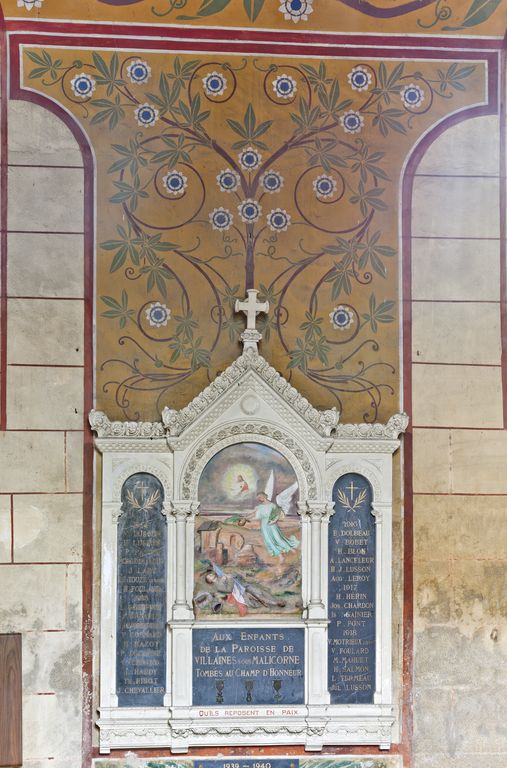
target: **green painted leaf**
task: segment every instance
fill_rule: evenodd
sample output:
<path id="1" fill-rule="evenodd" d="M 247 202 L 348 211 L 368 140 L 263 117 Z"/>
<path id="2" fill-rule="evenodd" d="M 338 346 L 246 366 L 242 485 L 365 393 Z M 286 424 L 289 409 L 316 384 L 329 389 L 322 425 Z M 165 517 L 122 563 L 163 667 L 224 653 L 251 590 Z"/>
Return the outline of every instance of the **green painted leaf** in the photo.
<path id="1" fill-rule="evenodd" d="M 110 268 L 111 273 L 117 270 L 122 267 L 125 262 L 128 251 L 127 248 L 121 248 L 117 253 L 113 259 Z"/>
<path id="2" fill-rule="evenodd" d="M 231 0 L 203 0 L 199 9 L 197 12 L 196 16 L 185 16 L 181 15 L 176 18 L 180 20 L 190 20 L 213 15 L 222 11 L 228 6 Z"/>
<path id="3" fill-rule="evenodd" d="M 499 5 L 501 0 L 474 0 L 466 15 L 462 26 L 473 26 L 483 22 L 490 17 Z"/>
<path id="4" fill-rule="evenodd" d="M 32 61 L 37 64 L 45 66 L 47 66 L 47 62 L 34 52 L 30 51 L 27 51 L 27 57 Z"/>
<path id="5" fill-rule="evenodd" d="M 239 135 L 244 136 L 246 139 L 246 134 L 244 129 L 243 127 L 238 121 L 230 119 L 227 119 L 227 122 L 231 129 Z"/>
<path id="6" fill-rule="evenodd" d="M 468 10 L 462 23 L 460 26 L 452 27 L 444 27 L 444 31 L 452 31 L 475 26 L 484 22 L 493 14 L 500 4 L 501 0 L 474 0 L 474 1 Z"/>
<path id="7" fill-rule="evenodd" d="M 245 125 L 245 129 L 249 136 L 252 134 L 255 128 L 256 122 L 256 118 L 255 113 L 253 107 L 251 103 L 249 103 L 245 113 L 244 121 Z"/>
<path id="8" fill-rule="evenodd" d="M 113 297 L 107 296 L 101 296 L 102 301 L 107 305 L 113 308 L 114 309 L 121 310 L 121 305 Z"/>
<path id="9" fill-rule="evenodd" d="M 374 269 L 378 274 L 384 278 L 387 276 L 387 271 L 385 266 L 376 254 L 372 252 L 371 257 L 371 262 Z"/>
<path id="10" fill-rule="evenodd" d="M 104 78 L 108 78 L 110 73 L 107 64 L 101 56 L 94 51 L 92 55 L 94 63 L 97 70 L 101 73 Z"/>
<path id="11" fill-rule="evenodd" d="M 250 21 L 255 22 L 259 14 L 262 9 L 264 4 L 264 0 L 243 0 L 243 4 L 246 12 Z"/>
<path id="12" fill-rule="evenodd" d="M 29 79 L 36 79 L 43 76 L 48 72 L 48 68 L 46 66 L 42 67 L 39 67 L 32 70 L 31 71 L 29 75 Z"/>

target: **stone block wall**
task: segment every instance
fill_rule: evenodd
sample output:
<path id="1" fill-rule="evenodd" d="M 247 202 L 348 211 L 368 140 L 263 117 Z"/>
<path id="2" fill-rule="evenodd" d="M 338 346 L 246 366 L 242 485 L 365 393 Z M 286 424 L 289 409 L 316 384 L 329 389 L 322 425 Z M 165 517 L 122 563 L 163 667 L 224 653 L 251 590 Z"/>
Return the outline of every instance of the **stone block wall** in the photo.
<path id="1" fill-rule="evenodd" d="M 83 350 L 84 300 L 83 269 L 83 173 L 81 153 L 73 136 L 63 123 L 44 109 L 26 102 L 14 101 L 9 104 L 7 313 L 7 400 L 6 431 L 0 431 L 0 631 L 23 633 L 23 747 L 25 768 L 78 768 L 81 764 L 82 698 L 81 630 L 83 483 Z"/>
<path id="2" fill-rule="evenodd" d="M 507 604 L 505 586 L 507 563 L 507 433 L 503 429 L 500 257 L 500 165 L 498 144 L 499 128 L 497 117 L 481 117 L 461 123 L 448 131 L 430 147 L 418 169 L 414 187 L 412 267 L 412 383 L 414 443 L 414 555 L 415 768 L 503 768 L 507 760 L 504 695 L 507 678 Z"/>

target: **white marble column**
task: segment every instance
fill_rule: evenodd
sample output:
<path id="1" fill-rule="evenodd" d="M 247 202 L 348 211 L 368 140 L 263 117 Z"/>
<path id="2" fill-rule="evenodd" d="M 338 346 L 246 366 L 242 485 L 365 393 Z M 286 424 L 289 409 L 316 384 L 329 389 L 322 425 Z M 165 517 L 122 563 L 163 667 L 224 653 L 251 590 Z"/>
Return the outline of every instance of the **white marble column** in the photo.
<path id="1" fill-rule="evenodd" d="M 193 580 L 192 570 L 194 566 L 189 555 L 193 548 L 194 515 L 198 507 L 198 502 L 188 501 L 173 501 L 171 503 L 171 512 L 175 520 L 176 532 L 176 556 L 175 571 L 176 575 L 175 592 L 175 599 L 172 611 L 172 621 L 184 621 L 193 620 L 194 616 L 188 586 Z M 192 541 L 188 542 L 191 536 Z"/>
<path id="2" fill-rule="evenodd" d="M 167 525 L 167 562 L 166 585 L 166 615 L 169 616 L 170 607 L 173 606 L 175 598 L 175 581 L 173 571 L 173 564 L 175 560 L 176 547 L 175 544 L 175 519 L 172 513 L 172 506 L 171 502 L 166 500 L 163 504 L 162 513 L 166 517 Z M 166 630 L 166 691 L 164 697 L 164 706 L 169 707 L 172 702 L 172 650 L 170 632 Z"/>
<path id="3" fill-rule="evenodd" d="M 193 579 L 193 561 L 192 557 L 194 534 L 195 516 L 198 506 L 198 502 L 187 500 L 172 500 L 171 505 L 171 513 L 175 523 L 176 532 L 175 539 L 175 598 L 172 610 L 172 618 L 169 623 L 170 633 L 172 679 L 171 704 L 171 718 L 184 722 L 188 720 L 192 703 L 192 628 L 194 617 L 192 605 Z M 186 748 L 183 740 L 176 751 L 186 752 Z"/>
<path id="4" fill-rule="evenodd" d="M 376 600 L 375 604 L 376 616 L 376 682 L 374 698 L 374 703 L 392 704 L 392 675 L 391 644 L 388 640 L 391 636 L 392 629 L 391 624 L 391 601 L 388 595 L 391 588 L 391 574 L 392 542 L 391 530 L 392 506 L 390 502 L 373 501 L 371 512 L 375 518 L 376 528 Z"/>
<path id="5" fill-rule="evenodd" d="M 116 648 L 117 628 L 116 624 L 117 608 L 117 556 L 118 522 L 122 513 L 120 500 L 111 502 L 102 502 L 102 549 L 101 553 L 102 563 L 101 596 L 101 648 L 100 665 L 101 669 L 100 678 L 100 709 L 118 707 L 118 698 L 116 692 Z"/>
<path id="6" fill-rule="evenodd" d="M 327 617 L 323 595 L 323 586 L 322 571 L 325 559 L 323 547 L 326 543 L 323 536 L 327 529 L 326 522 L 333 509 L 332 502 L 318 502 L 312 501 L 306 503 L 306 514 L 310 520 L 310 599 L 308 607 L 308 619 L 326 619 Z"/>
<path id="7" fill-rule="evenodd" d="M 327 546 L 324 535 L 327 529 L 327 520 L 334 507 L 330 502 L 308 501 L 305 512 L 310 521 L 310 600 L 308 606 L 307 635 L 307 701 L 310 719 L 315 719 L 314 727 L 320 723 L 330 699 L 327 687 L 327 614 L 323 590 L 323 569 L 325 573 Z M 318 737 L 306 745 L 306 749 L 318 749 L 322 741 Z"/>

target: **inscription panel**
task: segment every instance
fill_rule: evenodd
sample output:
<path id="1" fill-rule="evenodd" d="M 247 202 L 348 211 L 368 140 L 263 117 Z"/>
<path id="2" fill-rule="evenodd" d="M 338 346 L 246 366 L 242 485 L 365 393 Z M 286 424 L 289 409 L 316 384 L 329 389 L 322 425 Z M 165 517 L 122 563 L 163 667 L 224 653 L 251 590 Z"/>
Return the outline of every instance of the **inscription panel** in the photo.
<path id="1" fill-rule="evenodd" d="M 166 584 L 167 562 L 167 526 L 165 518 L 161 513 L 163 498 L 163 489 L 159 481 L 150 474 L 140 473 L 128 478 L 122 489 L 122 514 L 119 520 L 118 538 L 117 619 L 117 692 L 119 706 L 162 706 L 165 691 L 166 669 Z"/>
<path id="2" fill-rule="evenodd" d="M 267 629 L 232 629 L 219 627 L 219 629 L 193 629 L 193 706 L 264 705 L 295 705 L 304 703 L 304 629 L 271 628 Z"/>
<path id="3" fill-rule="evenodd" d="M 340 478 L 334 486 L 333 497 L 335 512 L 329 523 L 329 555 L 328 598 L 329 602 L 328 657 L 328 685 L 332 704 L 372 703 L 375 690 L 375 546 L 376 542 L 375 519 L 371 512 L 372 490 L 368 481 L 360 475 L 351 473 Z"/>
<path id="4" fill-rule="evenodd" d="M 223 758 L 174 758 L 137 758 L 136 764 L 138 768 L 194 768 L 401 768 L 402 761 L 399 755 L 392 756 L 384 755 L 378 759 L 372 755 L 362 756 L 355 756 L 345 755 L 321 757 L 317 758 L 292 755 L 285 755 L 281 757 L 272 757 L 263 754 L 256 758 L 244 758 L 241 754 Z M 132 768 L 132 758 L 98 759 L 94 761 L 94 768 Z"/>

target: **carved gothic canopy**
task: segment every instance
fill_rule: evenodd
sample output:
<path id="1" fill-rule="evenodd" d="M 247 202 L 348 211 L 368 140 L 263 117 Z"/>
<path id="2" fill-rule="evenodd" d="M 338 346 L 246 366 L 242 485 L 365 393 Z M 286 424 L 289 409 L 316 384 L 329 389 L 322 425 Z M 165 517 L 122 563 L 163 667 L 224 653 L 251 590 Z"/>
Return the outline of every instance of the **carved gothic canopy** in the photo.
<path id="1" fill-rule="evenodd" d="M 259 354 L 256 315 L 269 307 L 256 301 L 256 291 L 249 291 L 248 299 L 235 307 L 247 315 L 243 354 L 182 410 L 164 408 L 159 423 L 111 422 L 103 412 L 91 411 L 90 421 L 102 459 L 100 684 L 99 719 L 101 753 L 115 748 L 164 747 L 183 753 L 191 746 L 249 744 L 304 744 L 306 749 L 321 750 L 324 744 L 376 744 L 386 749 L 398 734 L 398 705 L 393 699 L 391 623 L 392 458 L 408 420 L 405 414 L 396 414 L 385 424 L 340 424 L 337 409 L 318 411 Z"/>

